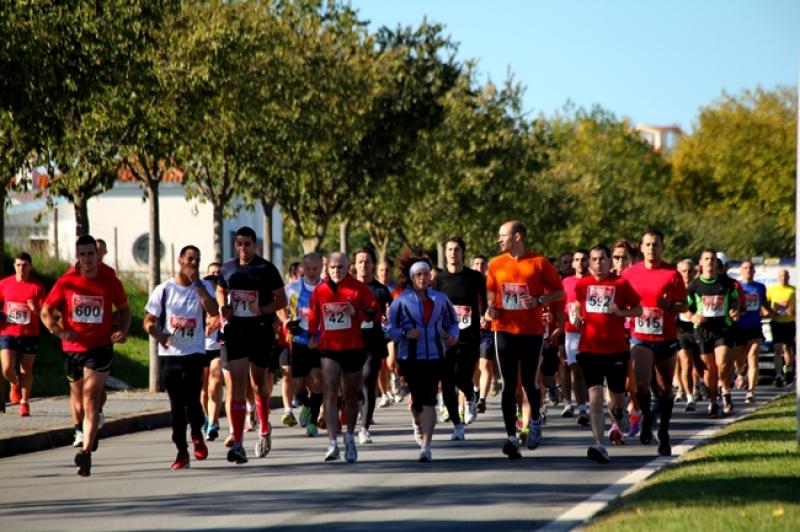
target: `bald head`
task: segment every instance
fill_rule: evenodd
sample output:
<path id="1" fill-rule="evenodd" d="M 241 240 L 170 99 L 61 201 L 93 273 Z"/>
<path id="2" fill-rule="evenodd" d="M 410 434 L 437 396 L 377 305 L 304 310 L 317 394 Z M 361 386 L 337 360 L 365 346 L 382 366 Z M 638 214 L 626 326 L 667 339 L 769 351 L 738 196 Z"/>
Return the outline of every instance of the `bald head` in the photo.
<path id="1" fill-rule="evenodd" d="M 337 283 L 341 281 L 347 275 L 349 266 L 349 260 L 346 254 L 342 252 L 333 252 L 328 257 L 328 273 L 331 279 L 332 280 Z"/>

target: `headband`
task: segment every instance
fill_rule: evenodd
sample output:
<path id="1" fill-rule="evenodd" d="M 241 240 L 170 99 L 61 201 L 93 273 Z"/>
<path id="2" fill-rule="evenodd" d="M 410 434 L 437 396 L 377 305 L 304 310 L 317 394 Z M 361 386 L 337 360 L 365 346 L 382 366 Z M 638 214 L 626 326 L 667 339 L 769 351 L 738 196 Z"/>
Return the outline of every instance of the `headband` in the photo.
<path id="1" fill-rule="evenodd" d="M 429 264 L 423 261 L 420 261 L 415 263 L 410 267 L 409 272 L 409 276 L 413 276 L 417 273 L 423 270 L 430 272 L 431 268 Z"/>

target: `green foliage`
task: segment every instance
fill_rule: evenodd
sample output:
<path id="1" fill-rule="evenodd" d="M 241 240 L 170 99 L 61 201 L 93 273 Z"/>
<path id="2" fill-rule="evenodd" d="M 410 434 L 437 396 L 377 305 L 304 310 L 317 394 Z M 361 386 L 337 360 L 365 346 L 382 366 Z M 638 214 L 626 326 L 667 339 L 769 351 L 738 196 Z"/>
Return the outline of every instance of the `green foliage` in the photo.
<path id="1" fill-rule="evenodd" d="M 713 244 L 730 255 L 743 257 L 762 254 L 778 256 L 793 256 L 795 227 L 795 184 L 797 141 L 797 88 L 780 88 L 770 91 L 758 88 L 735 96 L 725 93 L 709 106 L 702 108 L 693 133 L 679 144 L 673 156 L 674 176 L 672 191 L 687 207 L 686 220 L 692 229 L 691 248 L 696 249 L 705 244 Z"/>

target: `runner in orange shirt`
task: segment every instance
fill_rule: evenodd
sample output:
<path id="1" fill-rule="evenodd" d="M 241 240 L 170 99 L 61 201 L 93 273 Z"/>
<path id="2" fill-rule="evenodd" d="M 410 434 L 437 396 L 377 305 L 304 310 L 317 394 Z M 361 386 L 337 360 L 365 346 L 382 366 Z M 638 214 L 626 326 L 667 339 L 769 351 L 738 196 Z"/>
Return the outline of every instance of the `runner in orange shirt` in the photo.
<path id="1" fill-rule="evenodd" d="M 487 274 L 487 317 L 492 320 L 498 364 L 504 383 L 501 402 L 504 422 L 508 438 L 503 447 L 503 452 L 511 459 L 521 458 L 516 429 L 516 406 L 517 374 L 521 377 L 531 410 L 538 418 L 531 421 L 529 435 L 526 442 L 529 449 L 535 449 L 541 441 L 540 397 L 536 385 L 536 375 L 542 348 L 544 326 L 541 306 L 563 299 L 564 294 L 560 277 L 547 258 L 525 249 L 526 228 L 521 221 L 508 221 L 499 228 L 498 243 L 502 254 L 491 261 Z"/>

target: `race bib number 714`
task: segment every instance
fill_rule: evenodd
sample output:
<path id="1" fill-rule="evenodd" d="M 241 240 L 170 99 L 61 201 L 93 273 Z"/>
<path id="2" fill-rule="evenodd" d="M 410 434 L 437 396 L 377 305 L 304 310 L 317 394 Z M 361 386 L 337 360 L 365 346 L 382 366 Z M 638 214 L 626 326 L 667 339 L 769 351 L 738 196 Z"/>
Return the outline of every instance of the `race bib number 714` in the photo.
<path id="1" fill-rule="evenodd" d="M 529 295 L 528 285 L 524 283 L 502 283 L 502 305 L 504 310 L 523 310 L 524 308 L 521 302 L 521 296 L 525 296 Z"/>

